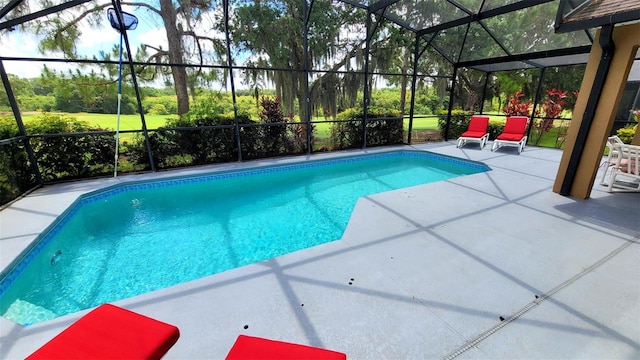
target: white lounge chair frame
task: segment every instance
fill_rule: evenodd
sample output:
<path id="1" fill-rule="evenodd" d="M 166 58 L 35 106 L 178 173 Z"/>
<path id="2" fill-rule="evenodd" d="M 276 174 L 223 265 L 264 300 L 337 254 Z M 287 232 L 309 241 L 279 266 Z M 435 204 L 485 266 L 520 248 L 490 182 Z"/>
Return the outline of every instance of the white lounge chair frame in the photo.
<path id="1" fill-rule="evenodd" d="M 517 147 L 518 154 L 519 154 L 523 151 L 527 141 L 527 137 L 526 135 L 519 141 L 495 140 L 492 146 L 491 151 L 495 151 L 501 147 L 506 146 L 513 146 Z"/>
<path id="2" fill-rule="evenodd" d="M 456 147 L 459 148 L 471 142 L 476 142 L 480 144 L 480 149 L 483 149 L 486 145 L 489 139 L 489 133 L 487 132 L 481 137 L 464 137 L 462 136 L 458 138 L 457 142 Z M 487 116 L 483 116 L 473 115 L 473 117 L 477 117 L 486 118 L 487 123 L 489 121 L 489 117 Z"/>
<path id="3" fill-rule="evenodd" d="M 489 133 L 486 133 L 485 135 L 479 138 L 465 137 L 460 137 L 457 142 L 456 147 L 459 148 L 471 142 L 476 142 L 480 143 L 480 147 L 481 149 L 485 147 L 487 142 L 488 142 L 489 137 Z"/>
<path id="4" fill-rule="evenodd" d="M 618 150 L 616 150 L 616 145 L 625 145 L 619 137 L 614 135 L 607 139 L 606 145 L 608 149 L 608 153 L 607 158 L 604 164 L 605 168 L 600 181 L 600 185 L 604 185 L 605 183 L 606 176 L 610 167 L 614 165 L 618 157 Z"/>
<path id="5" fill-rule="evenodd" d="M 608 188 L 609 192 L 619 191 L 620 192 L 640 192 L 640 146 L 623 144 L 616 144 L 615 149 L 617 152 L 611 171 Z"/>
<path id="6" fill-rule="evenodd" d="M 519 155 L 524 149 L 527 141 L 526 128 L 525 126 L 525 132 L 523 137 L 518 141 L 502 140 L 494 139 L 492 146 L 491 151 L 495 151 L 501 147 L 506 146 L 513 146 L 517 147 L 518 153 Z M 524 118 L 528 121 L 528 117 L 513 116 L 513 118 Z M 510 120 L 507 118 L 507 122 Z"/>

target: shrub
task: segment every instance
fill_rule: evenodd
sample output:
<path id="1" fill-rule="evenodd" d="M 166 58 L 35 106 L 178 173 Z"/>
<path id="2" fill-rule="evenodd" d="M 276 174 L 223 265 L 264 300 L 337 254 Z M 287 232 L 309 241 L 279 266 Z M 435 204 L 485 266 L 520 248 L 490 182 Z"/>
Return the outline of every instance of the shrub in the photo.
<path id="1" fill-rule="evenodd" d="M 153 115 L 168 115 L 169 113 L 166 108 L 163 104 L 157 103 L 159 104 L 154 104 L 148 112 L 148 114 Z"/>
<path id="2" fill-rule="evenodd" d="M 22 141 L 5 144 L 0 146 L 0 204 L 4 204 L 14 199 L 35 185 L 35 177 L 31 169 L 31 164 L 28 160 L 27 152 Z M 19 130 L 13 117 L 0 117 L 0 139 L 7 139 L 19 136 Z"/>
<path id="3" fill-rule="evenodd" d="M 154 160 L 154 165 L 159 168 L 169 168 L 179 166 L 208 164 L 235 160 L 237 156 L 237 145 L 234 128 L 211 128 L 215 126 L 234 125 L 234 117 L 222 116 L 216 116 L 199 119 L 191 119 L 184 117 L 177 119 L 168 119 L 164 126 L 149 134 L 149 141 Z M 145 140 L 143 136 L 137 136 L 130 146 L 129 156 L 132 161 L 145 167 L 150 168 Z M 249 118 L 243 117 L 242 121 L 250 122 Z"/>
<path id="4" fill-rule="evenodd" d="M 67 178 L 81 178 L 103 173 L 108 170 L 115 155 L 115 147 L 112 135 L 98 134 L 88 134 L 75 136 L 53 137 L 43 136 L 49 134 L 56 134 L 101 131 L 105 130 L 100 128 L 91 128 L 87 122 L 78 120 L 73 117 L 59 114 L 43 113 L 25 123 L 25 128 L 30 135 L 43 135 L 29 139 L 33 149 L 44 181 L 49 181 Z"/>
<path id="5" fill-rule="evenodd" d="M 189 112 L 182 116 L 189 120 L 195 121 L 198 119 L 203 119 L 216 117 L 225 112 L 225 104 L 222 98 L 222 95 L 217 93 L 207 93 L 197 98 L 197 100 L 190 108 Z"/>
<path id="6" fill-rule="evenodd" d="M 42 110 L 47 111 L 51 111 L 55 103 L 55 96 L 33 95 L 31 96 L 21 96 L 18 101 L 19 101 L 21 111 L 38 111 Z"/>
<path id="7" fill-rule="evenodd" d="M 143 102 L 143 109 L 146 113 L 150 113 L 153 108 L 158 105 L 162 105 L 167 113 L 160 115 L 173 114 L 177 114 L 177 101 L 175 95 L 171 96 L 149 96 L 144 98 L 142 102 Z"/>
<path id="8" fill-rule="evenodd" d="M 0 139 L 7 139 L 19 136 L 20 134 L 15 118 L 12 116 L 0 116 Z"/>
<path id="9" fill-rule="evenodd" d="M 501 134 L 504 128 L 504 122 L 500 121 L 489 121 L 487 132 L 489 133 L 489 138 L 490 140 L 494 140 L 497 136 Z"/>
<path id="10" fill-rule="evenodd" d="M 367 136 L 367 141 L 366 146 L 377 146 L 401 144 L 403 140 L 403 119 L 399 111 L 395 110 L 386 110 L 375 107 L 369 107 L 367 115 L 367 122 L 366 126 Z M 337 120 L 344 120 L 340 122 L 333 123 L 330 129 L 330 143 L 334 149 L 358 148 L 363 146 L 364 140 L 364 135 L 362 127 L 362 123 L 364 116 L 362 108 L 351 108 L 337 114 Z"/>
<path id="11" fill-rule="evenodd" d="M 625 127 L 617 130 L 617 135 L 625 144 L 630 144 L 637 130 L 638 124 L 634 125 L 628 125 Z M 640 121 L 640 109 L 631 110 L 636 122 Z"/>
<path id="12" fill-rule="evenodd" d="M 628 126 L 617 130 L 617 136 L 626 144 L 630 144 L 632 140 L 635 135 L 637 127 L 637 125 L 633 126 Z"/>
<path id="13" fill-rule="evenodd" d="M 244 136 L 258 136 L 258 140 L 255 144 L 253 156 L 261 157 L 276 156 L 286 154 L 297 154 L 305 152 L 307 147 L 307 124 L 297 123 L 290 124 L 293 120 L 291 116 L 287 117 L 283 113 L 281 105 L 281 99 L 278 97 L 269 97 L 263 96 L 260 101 L 261 110 L 259 114 L 261 124 L 268 125 L 259 127 L 259 131 L 249 134 L 251 127 L 246 127 L 242 130 L 248 133 Z M 243 139 L 243 152 L 250 149 L 249 145 Z M 314 128 L 312 125 L 311 130 L 311 140 L 313 144 L 313 134 Z"/>
<path id="14" fill-rule="evenodd" d="M 72 117 L 57 114 L 43 113 L 24 123 L 28 135 L 41 135 L 32 137 L 29 141 L 38 162 L 38 166 L 44 181 L 49 181 L 61 179 L 87 177 L 103 173 L 112 170 L 112 163 L 115 153 L 115 148 L 112 135 L 98 134 L 91 134 L 92 131 L 104 131 L 99 128 L 91 128 L 87 122 L 79 121 Z M 1 147 L 2 156 L 1 163 L 2 171 L 11 185 L 23 191 L 27 190 L 26 186 L 32 186 L 34 177 L 22 142 Z M 1 118 L 0 123 L 0 138 L 10 138 L 19 135 L 18 129 L 13 118 Z M 75 133 L 87 131 L 85 135 L 57 137 L 47 137 L 48 134 Z"/>
<path id="15" fill-rule="evenodd" d="M 286 152 L 290 153 L 297 154 L 306 152 L 307 146 L 307 134 L 308 124 L 291 124 L 288 129 L 288 136 L 289 138 L 288 143 L 289 146 Z M 311 142 L 312 149 L 315 141 L 315 126 L 311 123 L 311 132 L 310 136 Z"/>
<path id="16" fill-rule="evenodd" d="M 281 154 L 288 145 L 287 132 L 287 128 L 285 124 L 289 119 L 285 118 L 281 108 L 281 99 L 278 97 L 272 98 L 263 96 L 260 101 L 260 105 L 262 109 L 259 115 L 261 123 L 270 125 L 262 128 L 263 132 L 262 145 L 266 156 L 276 156 Z"/>

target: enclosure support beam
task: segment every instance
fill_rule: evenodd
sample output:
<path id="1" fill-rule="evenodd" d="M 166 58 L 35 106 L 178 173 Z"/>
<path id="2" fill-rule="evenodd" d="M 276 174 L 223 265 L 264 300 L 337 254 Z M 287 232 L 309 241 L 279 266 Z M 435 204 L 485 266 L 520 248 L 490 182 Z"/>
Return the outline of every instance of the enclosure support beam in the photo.
<path id="1" fill-rule="evenodd" d="M 553 191 L 562 195 L 585 199 L 589 197 L 601 161 L 606 139 L 610 133 L 618 106 L 637 50 L 640 45 L 640 23 L 615 27 L 609 26 L 599 29 L 597 37 L 600 41 L 593 44 L 589 59 L 568 133 L 566 144 L 555 181 Z"/>
<path id="2" fill-rule="evenodd" d="M 229 33 L 229 0 L 223 0 L 224 23 L 226 40 L 227 62 L 229 74 L 231 91 L 232 91 L 232 97 L 234 117 L 234 128 L 237 150 L 237 155 L 238 161 L 243 161 L 240 134 L 240 129 L 238 115 L 238 109 L 235 89 L 235 85 L 233 71 L 233 61 L 231 49 L 231 41 Z"/>
<path id="3" fill-rule="evenodd" d="M 535 125 L 535 117 L 539 102 L 542 96 L 542 90 L 544 78 L 546 72 L 546 68 L 541 68 L 540 75 L 535 97 L 532 111 L 527 132 L 527 139 L 531 139 L 531 134 L 532 130 Z"/>
<path id="4" fill-rule="evenodd" d="M 415 100 L 416 96 L 417 74 L 418 65 L 419 49 L 419 45 L 420 37 L 417 36 L 416 35 L 414 45 L 412 79 L 411 91 L 410 106 L 409 122 L 408 127 L 408 135 L 407 142 L 410 146 L 412 143 L 412 132 L 414 113 Z"/>
<path id="5" fill-rule="evenodd" d="M 491 72 L 487 72 L 486 74 L 485 72 L 485 78 L 480 104 L 480 108 L 479 110 L 480 114 L 483 114 L 484 107 L 484 103 L 486 99 L 486 91 L 488 86 L 488 82 L 490 77 L 492 73 Z"/>
<path id="6" fill-rule="evenodd" d="M 412 87 L 410 113 L 408 131 L 408 144 L 411 145 L 412 141 L 412 135 L 413 121 L 415 113 L 414 109 L 415 103 L 415 98 L 418 74 L 418 62 L 424 53 L 429 47 L 431 43 L 435 38 L 436 34 L 434 34 L 426 43 L 425 47 L 420 51 L 420 40 L 424 37 L 416 35 L 415 39 L 414 48 L 413 66 L 412 83 Z"/>
<path id="7" fill-rule="evenodd" d="M 21 4 L 24 0 L 11 0 L 7 5 L 0 9 L 0 19 L 4 18 L 8 13 Z"/>
<path id="8" fill-rule="evenodd" d="M 521 1 L 510 4 L 478 13 L 477 15 L 474 14 L 451 21 L 443 23 L 418 31 L 418 35 L 423 35 L 431 33 L 435 33 L 478 20 L 487 19 L 492 17 L 499 16 L 512 12 L 539 5 L 556 0 L 530 0 L 526 1 Z"/>
<path id="9" fill-rule="evenodd" d="M 0 75 L 11 107 L 21 136 L 23 137 L 24 146 L 31 164 L 31 168 L 35 176 L 36 181 L 38 185 L 42 185 L 43 181 L 34 152 L 30 144 L 21 116 L 18 103 L 13 92 L 2 60 L 0 60 Z"/>
<path id="10" fill-rule="evenodd" d="M 152 173 L 156 171 L 149 139 L 141 98 L 136 74 L 133 62 L 133 59 L 129 41 L 126 29 L 121 29 L 121 34 L 123 37 L 127 53 L 128 63 L 138 107 L 138 111 L 140 115 L 143 134 L 144 134 L 147 151 Z M 122 11 L 120 0 L 112 0 L 112 3 L 115 9 L 118 18 L 119 24 L 123 24 Z"/>
<path id="11" fill-rule="evenodd" d="M 41 17 L 47 16 L 64 10 L 90 1 L 92 0 L 71 0 L 58 5 L 57 5 L 32 13 L 0 23 L 0 30 L 7 29 Z"/>
<path id="12" fill-rule="evenodd" d="M 310 0 L 310 5 L 307 4 L 307 0 L 303 0 L 304 17 L 303 30 L 303 42 L 305 78 L 304 84 L 305 90 L 305 119 L 300 119 L 301 121 L 306 123 L 306 134 L 307 154 L 311 154 L 312 150 L 311 133 L 312 133 L 311 114 L 309 79 L 310 68 L 309 59 L 309 49 L 308 37 L 309 33 L 308 28 L 308 23 L 310 15 L 314 2 L 314 0 Z"/>
<path id="13" fill-rule="evenodd" d="M 456 84 L 456 82 L 458 67 L 454 65 L 453 74 L 451 79 L 449 99 L 449 103 L 447 117 L 444 134 L 444 140 L 447 141 L 449 140 L 449 131 L 451 119 L 451 115 L 454 99 L 454 91 Z"/>
<path id="14" fill-rule="evenodd" d="M 574 150 L 570 155 L 566 169 L 566 173 L 559 192 L 562 195 L 570 195 L 572 186 L 576 176 L 577 171 L 595 114 L 611 64 L 615 51 L 615 45 L 613 39 L 613 25 L 609 25 L 600 29 L 598 41 L 601 51 L 599 62 L 589 94 L 587 105 L 574 141 Z"/>
<path id="15" fill-rule="evenodd" d="M 362 149 L 366 148 L 367 140 L 367 118 L 369 102 L 369 65 L 370 47 L 370 43 L 372 36 L 372 29 L 371 18 L 372 14 L 368 12 L 366 22 L 366 35 L 364 58 L 365 62 L 364 67 L 364 74 L 363 105 L 363 109 L 362 130 L 363 138 Z"/>

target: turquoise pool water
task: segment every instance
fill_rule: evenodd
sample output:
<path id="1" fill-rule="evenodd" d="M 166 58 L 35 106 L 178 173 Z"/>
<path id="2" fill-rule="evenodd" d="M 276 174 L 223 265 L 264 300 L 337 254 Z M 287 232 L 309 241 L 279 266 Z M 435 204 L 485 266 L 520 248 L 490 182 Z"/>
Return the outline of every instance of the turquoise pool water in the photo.
<path id="1" fill-rule="evenodd" d="M 341 237 L 357 199 L 362 196 L 489 170 L 485 165 L 420 151 L 399 151 L 394 152 L 190 177 L 123 185 L 88 194 L 82 197 L 44 234 L 37 239 L 34 246 L 18 265 L 0 281 L 0 312 L 4 317 L 21 324 L 30 324 L 181 283 L 335 240 Z"/>

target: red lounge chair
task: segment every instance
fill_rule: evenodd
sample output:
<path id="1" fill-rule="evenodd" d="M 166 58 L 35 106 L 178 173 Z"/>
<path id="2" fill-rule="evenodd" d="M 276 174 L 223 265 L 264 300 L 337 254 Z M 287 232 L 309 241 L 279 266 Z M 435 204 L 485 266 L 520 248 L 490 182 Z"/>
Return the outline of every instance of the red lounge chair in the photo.
<path id="1" fill-rule="evenodd" d="M 505 126 L 502 133 L 494 140 L 491 151 L 495 151 L 502 146 L 517 146 L 519 154 L 523 151 L 527 141 L 526 130 L 528 119 L 528 117 L 522 116 L 511 116 L 507 118 Z"/>
<path id="2" fill-rule="evenodd" d="M 26 358 L 27 360 L 44 359 L 159 359 L 175 344 L 179 337 L 179 329 L 174 326 L 110 304 L 103 304 L 85 315 L 40 348 Z"/>
<path id="3" fill-rule="evenodd" d="M 230 351 L 226 356 L 226 360 L 265 360 L 269 359 L 278 360 L 300 360 L 304 359 L 325 360 L 346 360 L 346 354 L 334 351 L 309 346 L 290 343 L 243 335 L 239 335 Z"/>
<path id="4" fill-rule="evenodd" d="M 480 143 L 480 149 L 484 148 L 488 140 L 489 136 L 487 132 L 489 116 L 473 115 L 470 120 L 467 131 L 466 131 L 458 138 L 457 143 L 457 149 L 463 146 L 468 142 L 476 142 Z"/>

